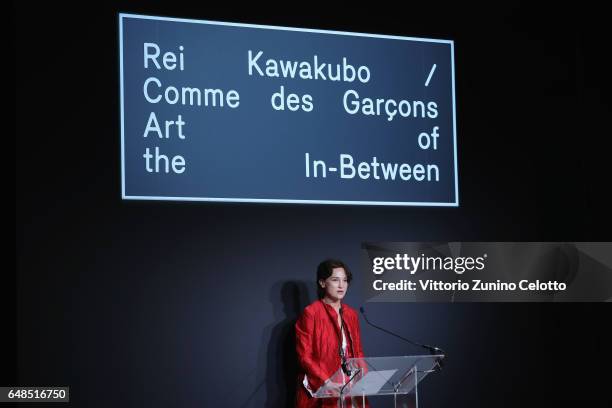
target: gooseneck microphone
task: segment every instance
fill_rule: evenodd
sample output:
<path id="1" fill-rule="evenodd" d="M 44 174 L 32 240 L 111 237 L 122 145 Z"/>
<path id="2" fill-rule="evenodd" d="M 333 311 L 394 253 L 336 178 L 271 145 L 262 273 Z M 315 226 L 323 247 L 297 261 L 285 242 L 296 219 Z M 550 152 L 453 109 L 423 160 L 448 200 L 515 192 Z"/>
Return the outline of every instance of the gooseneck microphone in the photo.
<path id="1" fill-rule="evenodd" d="M 429 351 L 431 355 L 442 354 L 447 355 L 443 350 L 437 347 L 419 343 L 412 341 L 388 330 L 378 326 L 370 322 L 367 317 L 363 306 L 361 306 L 360 311 L 364 318 L 367 323 L 371 326 L 386 333 L 405 341 L 413 345 L 421 347 Z M 438 364 L 441 365 L 441 359 Z"/>

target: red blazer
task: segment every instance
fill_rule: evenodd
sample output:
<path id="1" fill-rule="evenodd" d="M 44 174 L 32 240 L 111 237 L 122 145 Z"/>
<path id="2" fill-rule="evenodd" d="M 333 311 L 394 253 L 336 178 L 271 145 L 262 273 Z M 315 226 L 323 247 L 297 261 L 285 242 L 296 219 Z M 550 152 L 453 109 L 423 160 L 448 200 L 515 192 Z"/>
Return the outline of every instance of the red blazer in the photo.
<path id="1" fill-rule="evenodd" d="M 303 385 L 304 374 L 307 374 L 309 386 L 314 392 L 335 372 L 340 368 L 341 364 L 339 353 L 339 345 L 340 328 L 338 324 L 337 313 L 334 308 L 321 300 L 317 300 L 305 308 L 295 325 L 296 335 L 296 349 L 299 365 L 297 384 L 296 407 L 302 408 L 319 407 L 338 407 L 338 400 L 334 398 L 317 399 L 312 397 Z M 347 344 L 346 351 L 347 358 L 358 357 L 364 357 L 361 341 L 358 314 L 353 308 L 343 304 L 342 306 L 345 332 Z"/>

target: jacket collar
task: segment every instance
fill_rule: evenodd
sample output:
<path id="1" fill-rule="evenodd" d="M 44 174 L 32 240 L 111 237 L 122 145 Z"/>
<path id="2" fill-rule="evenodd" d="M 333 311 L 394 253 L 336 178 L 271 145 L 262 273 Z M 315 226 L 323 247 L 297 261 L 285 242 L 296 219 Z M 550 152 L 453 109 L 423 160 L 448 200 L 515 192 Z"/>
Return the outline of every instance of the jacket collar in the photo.
<path id="1" fill-rule="evenodd" d="M 331 320 L 333 324 L 334 330 L 339 339 L 341 335 L 340 332 L 340 328 L 337 321 L 337 314 L 334 308 L 330 305 L 326 303 L 321 299 L 318 300 L 323 304 L 323 306 L 328 316 Z M 346 316 L 343 312 L 344 327 L 347 338 L 347 341 L 350 346 L 351 354 L 354 357 L 353 343 L 351 331 L 351 327 L 347 321 Z M 347 307 L 343 303 L 342 307 Z"/>

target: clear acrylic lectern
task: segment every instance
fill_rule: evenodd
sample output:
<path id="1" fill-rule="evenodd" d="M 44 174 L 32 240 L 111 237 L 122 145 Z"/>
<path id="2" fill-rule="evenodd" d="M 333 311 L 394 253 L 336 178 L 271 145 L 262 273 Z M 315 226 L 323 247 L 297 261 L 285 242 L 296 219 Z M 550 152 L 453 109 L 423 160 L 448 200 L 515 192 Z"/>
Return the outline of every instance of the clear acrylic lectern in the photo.
<path id="1" fill-rule="evenodd" d="M 393 407 L 410 408 L 418 408 L 418 396 L 417 387 L 419 382 L 430 373 L 438 370 L 445 355 L 419 355 L 417 356 L 375 357 L 363 358 L 353 358 L 347 360 L 348 375 L 340 368 L 313 394 L 317 398 L 338 398 L 338 406 L 344 408 L 352 398 L 356 406 L 365 406 L 365 396 L 372 396 L 393 395 Z"/>

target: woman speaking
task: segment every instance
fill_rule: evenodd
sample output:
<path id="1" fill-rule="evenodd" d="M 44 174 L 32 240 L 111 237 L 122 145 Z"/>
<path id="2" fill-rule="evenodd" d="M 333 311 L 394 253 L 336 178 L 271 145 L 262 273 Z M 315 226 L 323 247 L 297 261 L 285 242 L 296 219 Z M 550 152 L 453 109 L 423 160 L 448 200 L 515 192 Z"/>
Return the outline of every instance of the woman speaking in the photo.
<path id="1" fill-rule="evenodd" d="M 299 365 L 296 402 L 296 406 L 300 408 L 311 407 L 338 407 L 338 398 L 314 398 L 313 395 L 324 382 L 341 367 L 346 373 L 347 369 L 345 363 L 348 358 L 354 358 L 364 357 L 361 342 L 358 314 L 354 309 L 342 303 L 352 279 L 352 274 L 343 262 L 337 260 L 329 259 L 320 263 L 317 269 L 317 290 L 319 299 L 306 307 L 296 323 L 296 349 Z M 346 397 L 345 407 L 361 407 L 362 399 Z"/>

